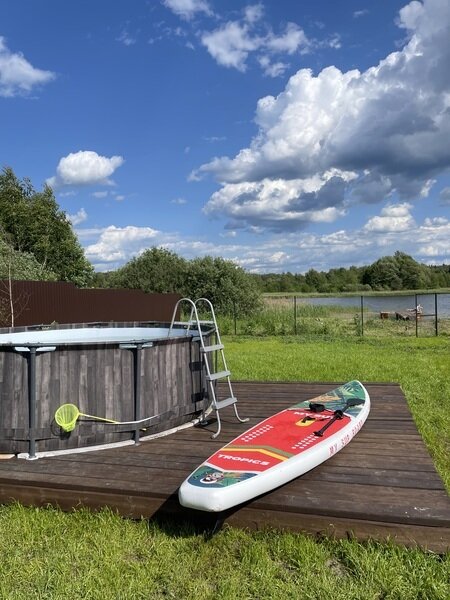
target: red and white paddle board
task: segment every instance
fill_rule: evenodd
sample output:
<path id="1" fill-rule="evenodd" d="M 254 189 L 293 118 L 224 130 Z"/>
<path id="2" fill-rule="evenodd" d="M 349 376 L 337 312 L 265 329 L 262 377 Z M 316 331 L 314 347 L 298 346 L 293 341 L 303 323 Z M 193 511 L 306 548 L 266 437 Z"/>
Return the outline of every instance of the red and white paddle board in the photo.
<path id="1" fill-rule="evenodd" d="M 216 452 L 201 465 L 184 481 L 179 490 L 179 499 L 182 506 L 205 511 L 220 512 L 247 501 L 278 487 L 314 468 L 331 457 L 349 443 L 365 422 L 370 410 L 370 398 L 364 386 L 359 381 L 352 381 L 314 399 L 296 404 L 259 423 Z"/>

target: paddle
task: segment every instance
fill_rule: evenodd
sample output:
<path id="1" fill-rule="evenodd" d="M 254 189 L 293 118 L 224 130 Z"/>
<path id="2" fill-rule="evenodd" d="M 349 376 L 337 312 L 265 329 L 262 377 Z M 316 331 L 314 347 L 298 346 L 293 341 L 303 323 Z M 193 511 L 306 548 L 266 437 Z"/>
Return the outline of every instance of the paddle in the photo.
<path id="1" fill-rule="evenodd" d="M 314 435 L 319 436 L 317 437 L 322 437 L 324 433 L 335 421 L 343 418 L 345 412 L 348 408 L 362 404 L 365 400 L 357 399 L 348 399 L 345 405 L 342 409 L 338 409 L 334 411 L 334 415 L 320 430 L 314 431 Z"/>

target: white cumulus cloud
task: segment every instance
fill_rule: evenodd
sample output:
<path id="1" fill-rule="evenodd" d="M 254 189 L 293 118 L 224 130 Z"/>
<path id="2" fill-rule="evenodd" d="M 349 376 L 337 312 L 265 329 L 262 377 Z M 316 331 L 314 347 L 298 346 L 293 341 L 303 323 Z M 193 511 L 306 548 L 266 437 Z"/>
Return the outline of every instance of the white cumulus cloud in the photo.
<path id="1" fill-rule="evenodd" d="M 202 43 L 207 49 L 211 56 L 221 65 L 227 67 L 233 67 L 244 73 L 247 67 L 246 63 L 249 53 L 258 49 L 261 45 L 261 41 L 257 36 L 253 36 L 248 25 L 234 21 L 227 23 L 214 31 L 203 34 L 201 39 Z"/>
<path id="2" fill-rule="evenodd" d="M 331 222 L 345 213 L 343 193 L 347 182 L 355 176 L 351 173 L 332 170 L 320 176 L 302 179 L 265 179 L 255 182 L 229 183 L 213 194 L 203 211 L 208 215 L 222 214 L 229 218 L 228 227 L 239 227 L 264 226 L 274 231 L 299 229 L 309 222 Z"/>
<path id="3" fill-rule="evenodd" d="M 262 18 L 264 14 L 264 7 L 260 2 L 259 4 L 251 5 L 247 6 L 244 11 L 245 16 L 245 20 L 250 23 L 254 23 Z"/>
<path id="4" fill-rule="evenodd" d="M 109 158 L 98 154 L 93 151 L 78 151 L 80 152 L 71 153 L 65 157 L 61 158 L 56 170 L 56 175 L 47 180 L 47 184 L 53 187 L 57 188 L 65 186 L 95 185 L 93 184 L 110 185 L 113 183 L 110 177 L 115 171 L 119 167 L 123 164 L 124 160 L 121 156 L 113 156 Z"/>
<path id="5" fill-rule="evenodd" d="M 331 170 L 355 173 L 336 194 L 334 203 L 330 201 L 329 208 L 341 209 L 351 202 L 381 202 L 396 194 L 401 202 L 427 196 L 436 177 L 450 168 L 450 42 L 450 0 L 414 0 L 399 12 L 398 23 L 409 35 L 404 47 L 365 71 L 353 70 L 344 72 L 331 65 L 315 75 L 310 69 L 301 69 L 289 79 L 285 89 L 276 96 L 266 96 L 258 101 L 255 118 L 259 130 L 250 144 L 233 157 L 216 157 L 202 165 L 190 175 L 193 180 L 212 173 L 223 187 L 211 196 L 205 210 L 210 214 L 233 214 L 247 226 L 273 226 L 274 214 L 267 212 L 266 191 L 271 182 L 308 180 L 312 178 L 321 179 Z M 278 227 L 292 228 L 291 213 L 283 207 L 277 214 Z M 249 195 L 235 194 L 230 185 L 239 185 L 251 191 Z M 387 224 L 386 220 L 371 225 L 381 228 Z M 217 202 L 227 196 L 228 202 Z M 380 215 L 385 219 L 393 219 L 388 215 Z M 298 219 L 300 228 L 305 221 Z M 445 203 L 446 192 L 441 197 Z"/>
<path id="6" fill-rule="evenodd" d="M 67 217 L 68 219 L 72 224 L 74 226 L 78 225 L 87 220 L 88 216 L 88 215 L 84 208 L 82 208 L 75 214 L 68 214 Z"/>
<path id="7" fill-rule="evenodd" d="M 271 58 L 266 55 L 262 55 L 264 56 L 259 57 L 258 61 L 265 75 L 272 77 L 277 77 L 281 75 L 286 71 L 290 64 L 280 61 L 272 62 Z"/>
<path id="8" fill-rule="evenodd" d="M 237 69 L 243 73 L 247 70 L 251 57 L 255 57 L 252 64 L 260 64 L 265 75 L 277 77 L 283 74 L 289 65 L 280 59 L 281 55 L 291 55 L 308 52 L 312 47 L 331 46 L 329 41 L 318 42 L 308 39 L 303 29 L 296 23 L 288 22 L 281 31 L 275 32 L 264 14 L 264 6 L 261 2 L 244 6 L 239 11 L 230 9 L 224 5 L 224 9 L 228 11 L 228 16 L 215 14 L 206 0 L 162 0 L 163 4 L 177 15 L 186 21 L 191 21 L 192 32 L 218 64 L 225 67 Z M 172 29 L 166 27 L 158 39 L 171 36 Z M 201 30 L 198 22 L 193 18 L 198 15 L 204 16 Z M 188 41 L 186 45 L 192 49 L 193 43 Z M 187 30 L 183 30 L 183 35 L 187 36 Z"/>
<path id="9" fill-rule="evenodd" d="M 377 217 L 385 220 L 378 223 L 377 231 L 369 231 L 368 223 L 377 223 L 372 216 L 364 226 L 347 230 L 340 228 L 325 234 L 291 231 L 259 236 L 249 242 L 238 242 L 238 230 L 228 229 L 215 242 L 197 238 L 186 238 L 175 232 L 166 232 L 143 226 L 116 227 L 112 225 L 105 228 L 77 228 L 76 232 L 85 249 L 87 256 L 98 270 L 108 270 L 119 267 L 150 247 L 164 247 L 188 259 L 206 255 L 217 256 L 233 261 L 245 268 L 255 272 L 305 272 L 312 268 L 319 270 L 356 265 L 367 265 L 383 256 L 392 255 L 399 249 L 420 261 L 437 264 L 450 263 L 450 220 L 445 216 L 426 217 L 421 224 L 412 217 L 414 207 L 408 203 L 386 205 Z M 262 231 L 255 226 L 255 232 Z"/>
<path id="10" fill-rule="evenodd" d="M 310 43 L 304 31 L 295 23 L 289 22 L 284 33 L 278 36 L 271 32 L 265 41 L 265 46 L 269 49 L 275 52 L 287 53 L 291 55 L 295 53 L 300 48 L 307 49 Z"/>
<path id="11" fill-rule="evenodd" d="M 365 230 L 369 232 L 380 233 L 407 231 L 413 229 L 416 225 L 415 221 L 410 212 L 412 205 L 408 203 L 403 203 L 396 205 L 389 205 L 382 209 L 381 216 L 376 216 L 370 219 L 365 226 Z"/>
<path id="12" fill-rule="evenodd" d="M 211 56 L 221 65 L 227 67 L 232 67 L 242 72 L 246 72 L 249 55 L 256 52 L 261 52 L 258 61 L 266 74 L 274 77 L 283 73 L 288 66 L 280 61 L 273 61 L 272 56 L 282 54 L 292 55 L 298 51 L 306 51 L 311 43 L 302 29 L 296 23 L 288 23 L 283 33 L 277 34 L 272 31 L 266 32 L 267 27 L 259 22 L 262 17 L 262 11 L 257 4 L 256 6 L 247 7 L 243 20 L 229 21 L 212 31 L 204 32 L 201 38 L 202 43 L 207 49 Z"/>
<path id="13" fill-rule="evenodd" d="M 100 231 L 100 236 L 96 242 L 86 246 L 85 251 L 87 258 L 94 263 L 115 263 L 115 265 L 122 264 L 136 255 L 147 247 L 151 246 L 158 239 L 159 231 L 148 227 L 138 227 L 134 226 L 118 227 L 112 225 Z"/>
<path id="14" fill-rule="evenodd" d="M 42 70 L 32 66 L 30 62 L 24 57 L 22 53 L 13 53 L 7 47 L 5 38 L 0 35 L 0 96 L 7 97 L 11 97 L 19 95 L 27 95 L 36 87 L 49 82 L 55 79 L 56 74 L 47 70 Z"/>
<path id="15" fill-rule="evenodd" d="M 436 227 L 447 226 L 449 222 L 448 218 L 442 217 L 434 217 L 430 218 L 426 218 L 424 221 L 424 226 L 427 227 L 432 227 L 432 228 Z"/>
<path id="16" fill-rule="evenodd" d="M 186 20 L 190 20 L 198 13 L 203 13 L 207 15 L 212 15 L 212 11 L 209 4 L 206 0 L 163 0 L 163 4 L 178 16 Z"/>

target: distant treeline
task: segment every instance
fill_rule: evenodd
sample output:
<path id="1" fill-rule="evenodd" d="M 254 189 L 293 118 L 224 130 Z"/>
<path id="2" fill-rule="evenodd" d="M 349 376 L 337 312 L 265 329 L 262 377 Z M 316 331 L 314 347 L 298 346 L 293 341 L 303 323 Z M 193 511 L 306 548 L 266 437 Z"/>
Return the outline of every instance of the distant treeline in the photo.
<path id="1" fill-rule="evenodd" d="M 327 272 L 311 269 L 304 274 L 286 272 L 280 273 L 255 274 L 253 277 L 262 293 L 275 292 L 327 293 L 342 292 L 369 291 L 389 291 L 450 288 L 450 265 L 430 266 L 417 262 L 410 256 L 401 252 L 397 252 L 392 256 L 383 257 L 368 266 L 331 269 Z"/>
<path id="2" fill-rule="evenodd" d="M 174 292 L 191 298 L 208 297 L 220 313 L 249 314 L 256 312 L 261 306 L 261 292 L 330 293 L 367 291 L 433 289 L 450 288 L 450 265 L 428 266 L 417 262 L 410 256 L 401 252 L 381 258 L 369 266 L 331 269 L 327 272 L 321 272 L 311 269 L 305 274 L 282 273 L 252 274 L 230 261 L 209 256 L 187 260 L 166 249 L 152 247 L 114 272 L 96 273 L 94 286 L 98 287 L 139 289 L 149 292 Z"/>

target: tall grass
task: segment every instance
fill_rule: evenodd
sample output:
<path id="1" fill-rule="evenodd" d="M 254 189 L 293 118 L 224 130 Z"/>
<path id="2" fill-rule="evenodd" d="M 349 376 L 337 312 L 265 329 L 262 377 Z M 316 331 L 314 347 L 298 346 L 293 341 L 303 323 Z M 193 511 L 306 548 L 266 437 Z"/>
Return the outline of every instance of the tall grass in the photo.
<path id="1" fill-rule="evenodd" d="M 356 337 L 360 336 L 381 338 L 386 337 L 397 338 L 416 337 L 416 325 L 415 320 L 406 321 L 396 320 L 392 316 L 388 319 L 380 319 L 380 315 L 365 308 L 362 315 L 360 308 L 335 305 L 316 305 L 305 303 L 298 303 L 295 308 L 291 299 L 279 298 L 273 300 L 267 298 L 264 308 L 248 316 L 218 315 L 219 330 L 226 335 L 268 336 L 279 335 L 317 335 L 339 337 Z M 435 335 L 434 326 L 434 318 L 423 318 L 418 321 L 418 336 L 431 336 Z M 450 319 L 440 318 L 438 324 L 439 335 L 450 336 Z"/>
<path id="2" fill-rule="evenodd" d="M 295 333 L 335 335 L 357 335 L 357 326 L 354 313 L 346 307 L 329 305 L 330 306 L 320 306 L 308 304 L 301 304 L 297 305 L 295 314 L 291 302 L 286 303 L 278 301 L 274 304 L 268 303 L 263 310 L 256 312 L 250 316 L 234 318 L 234 316 L 218 316 L 219 326 L 222 333 L 227 334 L 235 334 L 262 336 L 281 335 L 287 335 Z"/>

